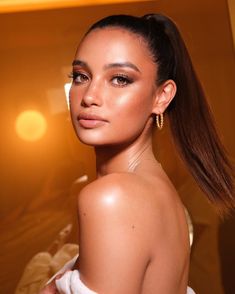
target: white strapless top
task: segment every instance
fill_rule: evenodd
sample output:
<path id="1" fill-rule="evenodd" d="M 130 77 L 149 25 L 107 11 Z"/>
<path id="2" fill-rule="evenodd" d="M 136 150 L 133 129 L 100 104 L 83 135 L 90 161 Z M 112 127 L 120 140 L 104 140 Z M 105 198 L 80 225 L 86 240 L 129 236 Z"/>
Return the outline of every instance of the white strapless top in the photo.
<path id="1" fill-rule="evenodd" d="M 87 287 L 80 279 L 80 275 L 78 270 L 73 270 L 71 271 L 67 271 L 61 278 L 56 280 L 56 287 L 60 294 L 97 294 L 99 293 L 95 292 Z M 187 291 L 186 294 L 195 294 L 195 292 L 189 287 L 187 287 Z"/>
<path id="2" fill-rule="evenodd" d="M 55 284 L 56 282 L 56 287 L 57 289 L 60 294 L 98 294 L 98 293 L 90 289 L 81 281 L 79 271 L 77 270 L 71 270 L 78 256 L 78 255 L 71 260 L 67 263 L 65 265 L 61 270 L 48 281 L 48 284 L 56 275 L 65 271 L 67 271 L 60 279 L 56 279 Z M 195 294 L 195 292 L 189 287 L 187 287 L 187 291 L 186 294 Z"/>

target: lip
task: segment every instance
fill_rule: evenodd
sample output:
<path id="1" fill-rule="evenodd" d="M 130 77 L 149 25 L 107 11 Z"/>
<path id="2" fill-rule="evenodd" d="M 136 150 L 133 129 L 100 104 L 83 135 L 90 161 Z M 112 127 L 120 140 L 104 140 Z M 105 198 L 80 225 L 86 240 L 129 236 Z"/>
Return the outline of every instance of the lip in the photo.
<path id="1" fill-rule="evenodd" d="M 87 128 L 89 129 L 101 126 L 108 122 L 107 121 L 107 120 L 99 116 L 94 114 L 84 113 L 80 113 L 77 118 L 77 119 L 79 122 L 80 126 L 84 127 L 82 128 Z"/>

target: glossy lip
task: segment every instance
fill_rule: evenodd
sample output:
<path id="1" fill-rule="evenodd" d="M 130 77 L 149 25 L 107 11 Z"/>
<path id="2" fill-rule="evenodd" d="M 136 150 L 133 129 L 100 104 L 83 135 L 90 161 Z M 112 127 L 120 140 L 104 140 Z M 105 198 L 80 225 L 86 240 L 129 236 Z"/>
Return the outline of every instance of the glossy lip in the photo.
<path id="1" fill-rule="evenodd" d="M 77 118 L 79 122 L 80 126 L 83 126 L 81 127 L 89 129 L 93 128 L 98 127 L 103 125 L 108 121 L 103 118 L 99 116 L 94 114 L 84 113 L 80 113 Z"/>
<path id="2" fill-rule="evenodd" d="M 77 118 L 79 120 L 93 120 L 106 121 L 106 122 L 108 121 L 103 118 L 97 115 L 86 113 L 80 113 Z"/>

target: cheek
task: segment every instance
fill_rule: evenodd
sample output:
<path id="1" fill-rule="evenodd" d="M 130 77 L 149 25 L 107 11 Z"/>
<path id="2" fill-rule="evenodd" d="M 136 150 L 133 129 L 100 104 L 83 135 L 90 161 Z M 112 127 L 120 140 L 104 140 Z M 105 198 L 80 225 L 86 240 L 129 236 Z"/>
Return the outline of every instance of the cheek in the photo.
<path id="1" fill-rule="evenodd" d="M 137 89 L 134 91 L 127 91 L 116 99 L 113 103 L 112 108 L 114 111 L 116 116 L 120 117 L 121 118 L 125 121 L 134 121 L 138 120 L 141 123 L 146 122 L 146 121 L 151 114 L 152 110 L 152 103 L 153 101 L 151 93 L 146 93 L 146 91 Z M 110 107 L 111 109 L 111 104 Z"/>
<path id="2" fill-rule="evenodd" d="M 71 114 L 75 114 L 78 110 L 78 108 L 81 104 L 82 96 L 82 91 L 78 91 L 76 88 L 72 87 L 69 94 L 69 100 L 70 110 Z"/>

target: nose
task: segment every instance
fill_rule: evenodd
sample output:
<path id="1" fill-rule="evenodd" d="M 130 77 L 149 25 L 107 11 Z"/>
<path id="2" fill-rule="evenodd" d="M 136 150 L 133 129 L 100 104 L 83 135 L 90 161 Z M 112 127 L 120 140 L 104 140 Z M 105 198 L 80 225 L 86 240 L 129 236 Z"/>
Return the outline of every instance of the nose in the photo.
<path id="1" fill-rule="evenodd" d="M 102 103 L 100 95 L 101 94 L 101 90 L 99 84 L 99 83 L 94 80 L 92 81 L 91 81 L 84 92 L 81 102 L 81 105 L 85 107 L 98 106 L 100 106 Z"/>

